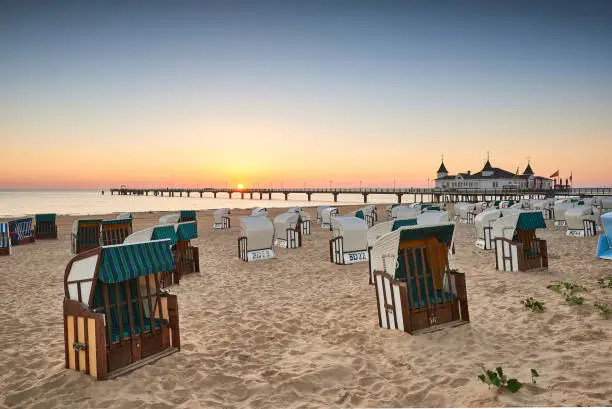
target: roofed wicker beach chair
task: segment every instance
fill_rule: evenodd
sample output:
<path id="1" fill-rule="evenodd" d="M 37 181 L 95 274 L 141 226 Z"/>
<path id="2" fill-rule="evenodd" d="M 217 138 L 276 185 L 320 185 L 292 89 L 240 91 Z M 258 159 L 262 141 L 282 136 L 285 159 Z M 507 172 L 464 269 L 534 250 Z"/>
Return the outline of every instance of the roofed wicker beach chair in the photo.
<path id="1" fill-rule="evenodd" d="M 554 200 L 551 204 L 551 199 L 545 199 L 543 200 L 536 200 L 531 203 L 531 208 L 534 210 L 541 211 L 545 220 L 554 220 Z"/>
<path id="2" fill-rule="evenodd" d="M 604 231 L 599 238 L 598 245 L 596 253 L 596 257 L 604 259 L 612 260 L 612 212 L 601 215 L 601 220 L 603 225 Z"/>
<path id="3" fill-rule="evenodd" d="M 36 239 L 57 239 L 57 235 L 56 214 L 36 214 L 35 217 L 35 235 Z"/>
<path id="4" fill-rule="evenodd" d="M 496 264 L 496 268 L 501 271 L 515 272 L 538 268 L 548 268 L 548 263 L 547 244 L 545 240 L 540 239 L 536 237 L 536 229 L 547 228 L 542 213 L 538 211 L 519 211 L 500 218 L 493 222 L 492 227 L 492 233 L 495 242 Z"/>
<path id="5" fill-rule="evenodd" d="M 10 237 L 10 233 L 9 226 L 7 222 L 0 222 L 0 256 L 7 255 L 12 255 L 12 246 Z"/>
<path id="6" fill-rule="evenodd" d="M 176 225 L 176 237 L 177 241 L 176 246 L 176 266 L 179 276 L 176 282 L 177 284 L 179 279 L 186 274 L 199 273 L 200 271 L 199 258 L 199 248 L 192 245 L 191 240 L 192 240 L 198 237 L 197 225 L 195 221 L 188 222 L 181 222 Z"/>
<path id="7" fill-rule="evenodd" d="M 324 205 L 322 206 L 318 206 L 316 209 L 316 220 L 317 224 L 321 224 L 322 222 L 322 214 L 325 209 L 332 207 L 333 206 Z"/>
<path id="8" fill-rule="evenodd" d="M 177 296 L 161 291 L 160 274 L 174 270 L 173 258 L 167 240 L 99 247 L 75 256 L 66 267 L 64 283 L 65 296 L 63 306 L 65 345 L 65 368 L 84 372 L 100 380 L 118 376 L 180 350 L 179 318 Z"/>
<path id="9" fill-rule="evenodd" d="M 213 229 L 229 229 L 231 226 L 231 222 L 229 216 L 230 212 L 230 208 L 222 208 L 213 210 Z"/>
<path id="10" fill-rule="evenodd" d="M 238 257 L 245 262 L 275 258 L 276 256 L 273 246 L 274 240 L 274 227 L 271 221 L 266 216 L 248 216 L 240 218 L 240 235 L 238 239 Z"/>
<path id="11" fill-rule="evenodd" d="M 347 214 L 344 216 L 352 216 L 360 218 L 366 221 L 368 227 L 372 227 L 377 220 L 377 213 L 375 205 L 369 205 L 361 208 L 353 212 Z"/>
<path id="12" fill-rule="evenodd" d="M 374 285 L 374 278 L 372 265 L 371 260 L 371 251 L 377 239 L 390 232 L 406 226 L 417 225 L 417 219 L 415 218 L 411 219 L 393 220 L 379 223 L 369 228 L 367 234 L 368 250 L 368 254 L 369 270 L 370 274 L 369 283 Z"/>
<path id="13" fill-rule="evenodd" d="M 324 209 L 323 208 L 321 215 L 321 222 L 320 226 L 327 229 L 332 230 L 332 219 L 339 215 L 338 214 L 338 209 L 334 207 L 328 207 Z"/>
<path id="14" fill-rule="evenodd" d="M 130 212 L 122 212 L 124 213 L 119 213 L 116 218 L 117 219 L 133 219 L 133 214 Z"/>
<path id="15" fill-rule="evenodd" d="M 474 203 L 457 203 L 454 208 L 455 216 L 459 223 L 466 224 L 473 224 L 475 216 L 482 211 L 482 207 L 478 206 Z"/>
<path id="16" fill-rule="evenodd" d="M 178 222 L 180 223 L 194 221 L 192 222 L 196 222 L 196 227 L 197 225 L 196 211 L 194 210 L 181 210 L 180 212 L 180 216 Z"/>
<path id="17" fill-rule="evenodd" d="M 99 247 L 100 243 L 100 226 L 102 222 L 102 219 L 84 219 L 80 220 L 76 220 L 73 224 L 73 228 L 71 238 L 71 248 L 73 253 L 76 254 L 95 248 Z"/>
<path id="18" fill-rule="evenodd" d="M 421 212 L 420 209 L 408 206 L 409 205 L 399 205 L 391 208 L 391 217 L 395 220 L 415 219 Z"/>
<path id="19" fill-rule="evenodd" d="M 601 214 L 606 214 L 604 213 L 612 212 L 612 197 L 608 197 L 604 196 L 602 197 L 598 197 L 597 196 L 595 205 L 599 208 Z"/>
<path id="20" fill-rule="evenodd" d="M 427 210 L 417 216 L 417 225 L 426 225 L 441 224 L 450 223 L 450 217 L 448 212 L 439 210 Z"/>
<path id="21" fill-rule="evenodd" d="M 566 210 L 565 215 L 567 230 L 566 235 L 576 237 L 588 237 L 597 235 L 601 231 L 600 220 L 600 214 L 599 209 L 591 205 L 580 205 Z"/>
<path id="22" fill-rule="evenodd" d="M 366 262 L 369 260 L 368 249 L 368 226 L 364 219 L 352 216 L 338 216 L 331 219 L 332 227 L 332 238 L 329 242 L 330 254 L 330 262 L 342 265 L 360 262 Z"/>
<path id="23" fill-rule="evenodd" d="M 301 227 L 301 218 L 299 212 L 288 212 L 286 213 L 282 213 L 275 217 L 273 222 L 274 228 L 274 233 L 275 237 L 274 242 L 275 246 L 292 249 L 298 248 L 302 246 Z"/>
<path id="24" fill-rule="evenodd" d="M 35 238 L 33 228 L 33 218 L 29 217 L 31 218 L 26 218 L 14 220 L 8 222 L 9 226 L 9 233 L 13 246 L 25 244 L 34 242 Z"/>
<path id="25" fill-rule="evenodd" d="M 127 237 L 133 232 L 132 227 L 132 218 L 125 219 L 103 220 L 100 225 L 100 246 L 104 246 L 122 244 Z"/>
<path id="26" fill-rule="evenodd" d="M 432 331 L 469 322 L 468 302 L 464 274 L 450 269 L 448 259 L 449 247 L 453 238 L 455 227 L 452 223 L 432 226 L 407 226 L 386 234 L 377 240 L 372 250 L 372 262 L 374 273 L 379 324 L 381 328 L 395 329 L 412 334 Z"/>

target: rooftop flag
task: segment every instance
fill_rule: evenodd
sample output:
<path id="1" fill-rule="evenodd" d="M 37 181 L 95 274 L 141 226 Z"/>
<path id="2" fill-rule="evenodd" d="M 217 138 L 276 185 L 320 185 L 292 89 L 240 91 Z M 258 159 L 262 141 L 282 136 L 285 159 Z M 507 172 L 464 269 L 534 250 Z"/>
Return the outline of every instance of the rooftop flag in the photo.
<path id="1" fill-rule="evenodd" d="M 559 175 L 559 170 L 555 171 L 550 177 L 551 178 L 558 177 Z"/>

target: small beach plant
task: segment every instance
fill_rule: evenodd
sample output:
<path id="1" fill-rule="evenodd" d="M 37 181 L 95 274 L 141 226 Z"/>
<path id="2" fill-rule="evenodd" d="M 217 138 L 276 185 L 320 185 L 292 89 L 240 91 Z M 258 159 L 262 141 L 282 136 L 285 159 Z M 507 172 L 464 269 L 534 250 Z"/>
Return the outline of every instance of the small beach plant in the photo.
<path id="1" fill-rule="evenodd" d="M 587 291 L 586 288 L 577 284 L 568 282 L 557 282 L 557 283 L 548 284 L 547 288 L 561 294 L 570 305 L 581 305 L 584 301 L 584 297 L 575 296 L 574 294 L 581 292 Z"/>
<path id="2" fill-rule="evenodd" d="M 535 378 L 539 377 L 539 376 L 538 372 L 534 369 L 531 369 L 531 372 L 532 384 L 536 384 L 536 380 Z"/>
<path id="3" fill-rule="evenodd" d="M 530 309 L 534 312 L 543 312 L 544 310 L 544 304 L 546 303 L 539 301 L 535 300 L 533 297 L 529 297 L 529 298 L 521 300 L 521 304 L 525 306 L 525 308 Z"/>
<path id="4" fill-rule="evenodd" d="M 612 315 L 612 309 L 608 304 L 598 301 L 594 303 L 594 305 L 602 318 L 607 319 Z"/>
<path id="5" fill-rule="evenodd" d="M 503 372 L 502 367 L 497 367 L 495 371 L 484 369 L 486 368 L 482 367 L 482 374 L 478 375 L 478 379 L 490 386 L 495 386 L 501 389 L 503 388 L 508 390 L 513 393 L 516 393 L 522 386 L 521 382 L 514 378 L 509 379 Z"/>
<path id="6" fill-rule="evenodd" d="M 598 280 L 598 284 L 599 284 L 601 288 L 612 288 L 612 276 L 610 276 Z"/>

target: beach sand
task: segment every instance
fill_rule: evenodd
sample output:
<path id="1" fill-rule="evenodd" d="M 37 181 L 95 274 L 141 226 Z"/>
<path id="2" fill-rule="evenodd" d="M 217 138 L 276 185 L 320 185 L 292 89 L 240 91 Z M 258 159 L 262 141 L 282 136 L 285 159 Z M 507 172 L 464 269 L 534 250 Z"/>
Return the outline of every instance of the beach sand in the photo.
<path id="1" fill-rule="evenodd" d="M 330 264 L 328 250 L 329 233 L 313 223 L 312 235 L 305 237 L 303 248 L 295 250 L 279 249 L 276 260 L 246 263 L 237 258 L 238 217 L 249 212 L 245 210 L 233 210 L 231 230 L 212 231 L 210 211 L 198 212 L 199 238 L 193 241 L 200 250 L 201 274 L 187 276 L 169 290 L 178 295 L 182 351 L 109 382 L 95 380 L 89 376 L 65 369 L 62 311 L 64 269 L 71 258 L 70 236 L 73 217 L 58 217 L 59 239 L 14 247 L 13 256 L 0 258 L 0 407 L 49 408 L 110 408 L 265 407 L 288 408 L 324 407 L 567 406 L 612 406 L 612 320 L 604 321 L 592 307 L 596 299 L 612 304 L 612 289 L 600 289 L 596 280 L 612 273 L 612 262 L 595 259 L 596 238 L 568 238 L 564 231 L 544 230 L 538 235 L 548 241 L 550 264 L 548 271 L 497 273 L 493 254 L 476 248 L 474 225 L 458 225 L 452 266 L 466 273 L 471 323 L 419 336 L 379 328 L 374 288 L 368 284 L 367 263 L 345 266 Z M 501 365 L 507 374 L 526 383 L 517 394 L 491 389 L 477 379 L 481 364 L 491 369 Z M 560 295 L 545 288 L 553 280 L 573 281 L 588 288 L 583 306 L 568 306 Z M 545 313 L 533 313 L 520 305 L 520 299 L 531 296 L 546 303 Z M 161 213 L 135 215 L 134 230 L 155 225 Z M 531 367 L 541 373 L 536 385 L 529 384 Z M 285 210 L 271 209 L 271 217 Z M 342 207 L 343 214 L 356 207 Z M 316 210 L 308 209 L 314 220 Z"/>

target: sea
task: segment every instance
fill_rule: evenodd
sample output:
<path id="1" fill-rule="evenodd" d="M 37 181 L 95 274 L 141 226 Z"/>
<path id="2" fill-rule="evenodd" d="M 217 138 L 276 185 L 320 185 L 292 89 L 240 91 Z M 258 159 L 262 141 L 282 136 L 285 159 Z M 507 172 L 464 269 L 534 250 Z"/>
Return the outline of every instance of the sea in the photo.
<path id="1" fill-rule="evenodd" d="M 271 200 L 266 199 L 258 200 L 259 195 L 254 195 L 254 199 L 249 199 L 247 194 L 243 200 L 237 192 L 232 199 L 225 194 L 220 192 L 215 199 L 211 193 L 206 193 L 201 199 L 199 193 L 193 193 L 188 198 L 184 193 L 183 197 L 111 195 L 107 190 L 104 195 L 100 190 L 0 190 L 0 218 L 18 217 L 44 213 L 54 213 L 60 215 L 87 215 L 108 214 L 124 212 L 150 212 L 184 210 L 200 210 L 222 208 L 233 208 L 240 209 L 258 207 L 272 208 L 277 207 L 310 206 L 329 205 L 334 203 L 332 194 L 313 194 L 309 203 L 305 194 L 289 194 L 289 200 L 284 200 L 284 194 L 273 194 Z M 359 194 L 339 194 L 337 205 L 363 204 L 363 196 Z M 374 204 L 395 203 L 398 198 L 394 195 L 368 195 L 368 202 Z M 404 200 L 409 200 L 413 195 L 404 195 Z"/>

